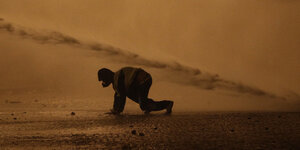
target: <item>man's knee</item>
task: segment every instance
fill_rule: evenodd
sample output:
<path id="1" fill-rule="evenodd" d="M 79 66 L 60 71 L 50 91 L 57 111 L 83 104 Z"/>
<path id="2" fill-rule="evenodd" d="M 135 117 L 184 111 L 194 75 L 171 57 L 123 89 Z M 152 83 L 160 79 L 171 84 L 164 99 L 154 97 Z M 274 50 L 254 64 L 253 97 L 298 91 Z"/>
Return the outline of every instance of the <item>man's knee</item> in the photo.
<path id="1" fill-rule="evenodd" d="M 151 106 L 152 106 L 154 101 L 151 99 L 143 99 L 145 100 L 141 100 L 140 103 L 139 101 L 140 107 L 143 111 L 150 110 L 151 110 Z"/>

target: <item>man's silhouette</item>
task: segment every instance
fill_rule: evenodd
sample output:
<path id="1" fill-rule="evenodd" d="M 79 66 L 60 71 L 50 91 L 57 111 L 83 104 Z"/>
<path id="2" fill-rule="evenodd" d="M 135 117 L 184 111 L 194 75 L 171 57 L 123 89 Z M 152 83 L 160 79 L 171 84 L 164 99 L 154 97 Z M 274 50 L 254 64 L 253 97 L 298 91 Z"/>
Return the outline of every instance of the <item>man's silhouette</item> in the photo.
<path id="1" fill-rule="evenodd" d="M 103 68 L 98 71 L 98 78 L 99 82 L 102 81 L 102 87 L 108 87 L 112 82 L 115 93 L 114 96 L 114 102 L 113 109 L 110 111 L 114 114 L 119 114 L 123 111 L 127 97 L 131 99 L 140 105 L 141 110 L 146 114 L 150 113 L 152 111 L 157 111 L 161 110 L 166 109 L 166 113 L 169 114 L 172 112 L 173 102 L 168 100 L 159 101 L 155 101 L 149 98 L 148 97 L 149 90 L 151 86 L 152 82 L 152 76 L 141 68 L 125 67 L 114 73 L 110 70 L 106 68 Z"/>

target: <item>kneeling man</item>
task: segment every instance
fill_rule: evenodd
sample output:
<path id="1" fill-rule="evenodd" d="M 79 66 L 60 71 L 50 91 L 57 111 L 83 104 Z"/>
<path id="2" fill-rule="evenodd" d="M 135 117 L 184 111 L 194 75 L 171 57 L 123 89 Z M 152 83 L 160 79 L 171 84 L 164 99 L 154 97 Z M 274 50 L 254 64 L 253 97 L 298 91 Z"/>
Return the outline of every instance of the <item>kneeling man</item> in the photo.
<path id="1" fill-rule="evenodd" d="M 125 67 L 116 72 L 113 72 L 107 68 L 103 68 L 98 71 L 98 78 L 99 82 L 102 81 L 102 87 L 108 87 L 112 82 L 115 93 L 114 96 L 114 102 L 113 109 L 110 111 L 114 114 L 120 114 L 123 110 L 125 105 L 126 97 L 127 97 L 139 104 L 142 111 L 146 114 L 150 113 L 152 111 L 157 111 L 161 110 L 166 109 L 166 114 L 171 114 L 173 105 L 173 101 L 165 100 L 159 101 L 155 101 L 147 97 L 152 83 L 152 78 L 150 74 L 140 68 L 129 67 Z"/>

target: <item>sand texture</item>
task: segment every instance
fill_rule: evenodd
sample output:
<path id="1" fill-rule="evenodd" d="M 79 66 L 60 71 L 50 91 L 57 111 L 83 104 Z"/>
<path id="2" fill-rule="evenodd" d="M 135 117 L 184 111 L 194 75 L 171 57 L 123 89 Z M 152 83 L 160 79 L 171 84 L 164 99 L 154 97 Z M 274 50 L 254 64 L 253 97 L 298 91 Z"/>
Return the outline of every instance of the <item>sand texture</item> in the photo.
<path id="1" fill-rule="evenodd" d="M 0 128 L 1 132 L 0 143 L 1 149 L 201 149 L 299 149 L 300 145 L 300 113 L 279 113 L 231 112 L 176 113 L 170 116 L 157 113 L 146 116 L 142 114 L 132 114 L 126 113 L 120 116 L 114 116 L 95 111 L 79 111 L 72 114 L 68 112 L 43 112 L 20 112 L 12 114 L 2 113 L 0 117 Z"/>

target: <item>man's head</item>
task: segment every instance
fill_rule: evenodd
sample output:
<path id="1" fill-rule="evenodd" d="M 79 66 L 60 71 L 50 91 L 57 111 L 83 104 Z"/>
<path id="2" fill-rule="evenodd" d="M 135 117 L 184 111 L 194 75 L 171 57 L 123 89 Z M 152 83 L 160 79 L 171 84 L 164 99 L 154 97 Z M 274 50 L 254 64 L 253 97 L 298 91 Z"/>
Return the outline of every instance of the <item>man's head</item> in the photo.
<path id="1" fill-rule="evenodd" d="M 103 87 L 107 87 L 113 82 L 114 76 L 114 72 L 113 72 L 110 70 L 106 68 L 103 68 L 99 70 L 98 73 L 98 78 L 99 82 L 102 81 L 102 85 Z"/>

